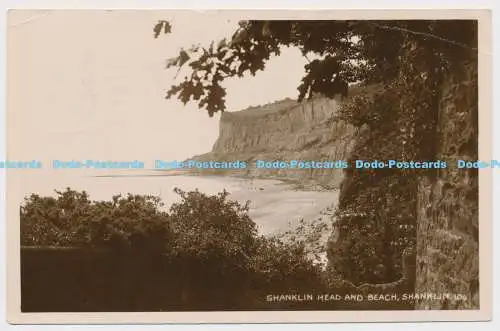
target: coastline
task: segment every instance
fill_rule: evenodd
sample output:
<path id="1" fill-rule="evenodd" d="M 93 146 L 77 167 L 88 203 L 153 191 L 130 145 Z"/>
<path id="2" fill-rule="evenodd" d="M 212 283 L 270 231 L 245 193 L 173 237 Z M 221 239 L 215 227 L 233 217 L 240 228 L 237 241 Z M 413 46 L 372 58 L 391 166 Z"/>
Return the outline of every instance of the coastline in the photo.
<path id="1" fill-rule="evenodd" d="M 281 182 L 277 185 L 287 185 L 292 187 L 296 191 L 307 191 L 330 192 L 337 192 L 341 189 L 330 185 L 326 185 L 318 181 L 312 179 L 296 178 L 284 176 L 268 175 L 260 175 L 248 174 L 248 169 L 244 172 L 241 171 L 238 173 L 234 171 L 215 170 L 190 170 L 168 169 L 152 169 L 153 171 L 161 173 L 163 175 L 152 175 L 155 176 L 186 176 L 221 177 L 225 177 L 252 180 L 273 180 Z"/>

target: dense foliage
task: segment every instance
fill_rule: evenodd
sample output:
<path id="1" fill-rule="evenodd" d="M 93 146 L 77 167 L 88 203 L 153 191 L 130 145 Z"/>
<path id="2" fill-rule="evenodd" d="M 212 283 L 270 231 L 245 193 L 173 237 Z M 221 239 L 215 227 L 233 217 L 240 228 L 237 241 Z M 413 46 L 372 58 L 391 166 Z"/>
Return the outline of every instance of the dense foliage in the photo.
<path id="1" fill-rule="evenodd" d="M 304 243 L 299 240 L 294 242 L 259 236 L 255 224 L 248 215 L 248 206 L 228 199 L 228 193 L 224 191 L 216 195 L 207 195 L 198 191 L 186 192 L 176 189 L 182 201 L 172 204 L 168 212 L 162 211 L 162 201 L 156 196 L 129 195 L 125 197 L 117 195 L 110 201 L 91 201 L 86 192 L 77 192 L 69 189 L 57 192 L 57 197 L 43 197 L 34 194 L 27 198 L 21 208 L 21 245 L 26 246 L 48 246 L 98 248 L 125 254 L 132 253 L 152 261 L 162 255 L 162 262 L 171 265 L 170 274 L 175 273 L 183 276 L 175 280 L 195 296 L 189 302 L 202 304 L 204 299 L 213 304 L 213 297 L 195 297 L 209 290 L 212 296 L 216 293 L 228 295 L 223 301 L 236 300 L 233 304 L 247 304 L 255 300 L 257 304 L 265 304 L 265 295 L 275 292 L 323 291 L 323 280 L 320 267 L 316 266 L 307 254 Z"/>
<path id="2" fill-rule="evenodd" d="M 27 198 L 21 208 L 21 244 L 28 246 L 69 246 L 73 247 L 84 246 L 89 247 L 142 248 L 146 245 L 157 250 L 165 250 L 172 244 L 171 240 L 173 232 L 167 220 L 168 214 L 160 210 L 161 202 L 159 197 L 134 195 L 130 194 L 125 197 L 118 195 L 114 196 L 111 201 L 91 201 L 86 191 L 78 192 L 68 188 L 64 191 L 56 191 L 57 197 L 44 197 L 34 194 Z"/>
<path id="3" fill-rule="evenodd" d="M 178 71 L 186 67 L 184 79 L 176 85 L 171 86 L 167 93 L 167 99 L 176 96 L 184 103 L 195 101 L 211 115 L 225 109 L 225 90 L 221 83 L 226 79 L 232 77 L 242 77 L 247 74 L 255 75 L 259 71 L 264 70 L 266 62 L 273 56 L 280 55 L 282 47 L 297 47 L 306 58 L 315 57 L 305 65 L 306 73 L 298 87 L 299 101 L 315 92 L 332 98 L 338 92 L 334 87 L 334 79 L 337 75 L 348 82 L 362 81 L 366 83 L 375 82 L 390 82 L 398 76 L 401 52 L 404 44 L 410 37 L 422 41 L 425 53 L 437 55 L 445 61 L 455 54 L 457 49 L 474 50 L 476 29 L 473 21 L 442 20 L 438 21 L 415 20 L 395 21 L 285 21 L 262 21 L 241 21 L 232 38 L 215 41 L 208 47 L 201 45 L 193 45 L 187 49 L 181 49 L 178 56 L 168 61 L 167 68 L 176 67 Z M 158 37 L 163 28 L 165 33 L 172 33 L 172 28 L 168 22 L 162 21 L 155 26 L 155 37 Z M 419 63 L 425 63 L 427 58 L 419 56 Z"/>
<path id="4" fill-rule="evenodd" d="M 211 116 L 216 112 L 225 110 L 225 98 L 224 79 L 263 71 L 267 62 L 272 56 L 279 55 L 282 47 L 297 47 L 308 60 L 306 73 L 298 87 L 298 101 L 318 93 L 332 98 L 339 92 L 335 84 L 336 77 L 349 82 L 359 82 L 371 92 L 356 95 L 341 106 L 340 117 L 360 129 L 361 133 L 350 161 L 358 159 L 379 160 L 423 161 L 436 159 L 438 106 L 441 95 L 439 87 L 445 77 L 454 70 L 459 70 L 464 63 L 477 61 L 477 22 L 472 20 L 460 20 L 348 21 L 241 21 L 231 40 L 214 41 L 208 48 L 198 44 L 180 51 L 179 56 L 169 61 L 167 65 L 185 73 L 183 80 L 169 88 L 167 98 L 176 97 L 184 103 L 194 101 Z M 435 170 L 358 170 L 346 168 L 346 176 L 342 186 L 334 233 L 328 249 L 328 255 L 333 276 L 348 280 L 356 284 L 364 282 L 377 283 L 391 282 L 401 276 L 401 256 L 404 249 L 414 247 L 416 239 L 416 200 L 417 180 L 419 176 L 435 176 Z M 477 146 L 477 137 L 471 134 L 467 146 Z M 156 28 L 159 32 L 166 22 L 159 22 Z"/>

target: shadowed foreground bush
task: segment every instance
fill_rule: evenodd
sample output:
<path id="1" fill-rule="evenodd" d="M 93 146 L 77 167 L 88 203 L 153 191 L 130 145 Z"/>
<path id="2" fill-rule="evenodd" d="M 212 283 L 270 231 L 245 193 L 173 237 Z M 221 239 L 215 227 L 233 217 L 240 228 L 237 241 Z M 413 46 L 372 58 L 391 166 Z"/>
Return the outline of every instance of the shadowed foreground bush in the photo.
<path id="1" fill-rule="evenodd" d="M 182 200 L 172 205 L 168 212 L 162 211 L 159 197 L 133 195 L 113 197 L 111 201 L 91 201 L 85 192 L 76 192 L 69 189 L 58 193 L 56 198 L 31 195 L 21 207 L 21 222 L 22 304 L 23 311 L 143 311 L 170 310 L 253 309 L 279 309 L 296 305 L 314 309 L 312 303 L 288 302 L 274 303 L 266 302 L 267 294 L 320 293 L 325 291 L 321 270 L 308 258 L 302 243 L 286 243 L 275 238 L 268 238 L 258 235 L 256 225 L 248 216 L 248 206 L 227 199 L 227 191 L 211 196 L 196 191 L 186 192 L 176 189 Z"/>
<path id="2" fill-rule="evenodd" d="M 262 236 L 257 233 L 256 225 L 248 216 L 248 203 L 244 205 L 227 199 L 228 193 L 224 191 L 216 195 L 206 195 L 198 191 L 186 192 L 176 189 L 181 199 L 165 212 L 158 197 L 133 195 L 113 197 L 111 201 L 91 201 L 85 192 L 76 192 L 69 189 L 58 193 L 56 198 L 31 195 L 21 207 L 21 309 L 25 312 L 186 311 L 233 310 L 333 310 L 412 309 L 412 304 L 326 300 L 268 300 L 268 296 L 295 295 L 351 295 L 379 292 L 378 287 L 367 284 L 361 289 L 349 283 L 337 283 L 313 261 L 307 249 L 307 240 L 290 240 Z M 393 293 L 396 287 L 389 284 L 380 291 Z"/>

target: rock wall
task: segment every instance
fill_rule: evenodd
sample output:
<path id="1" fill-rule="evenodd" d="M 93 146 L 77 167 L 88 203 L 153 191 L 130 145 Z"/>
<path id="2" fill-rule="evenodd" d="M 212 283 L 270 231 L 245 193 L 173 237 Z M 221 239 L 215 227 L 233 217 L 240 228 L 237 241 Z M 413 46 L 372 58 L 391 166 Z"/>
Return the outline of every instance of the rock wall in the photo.
<path id="1" fill-rule="evenodd" d="M 414 307 L 418 309 L 479 309 L 478 190 L 478 170 L 457 169 L 456 162 L 460 159 L 473 161 L 478 159 L 478 102 L 477 55 L 469 50 L 448 50 L 446 57 L 426 46 L 424 41 L 410 39 L 403 49 L 399 68 L 400 74 L 387 88 L 365 107 L 369 113 L 387 117 L 382 121 L 374 121 L 377 117 L 366 120 L 370 129 L 365 135 L 359 135 L 350 159 L 441 160 L 447 162 L 448 168 L 435 170 L 415 169 L 404 170 L 349 171 L 342 186 L 336 217 L 337 231 L 330 240 L 328 254 L 332 275 L 350 281 L 356 285 L 363 282 L 391 287 L 402 266 L 400 255 L 406 251 L 409 257 L 406 263 L 414 273 L 412 284 L 408 284 L 417 294 L 434 294 L 442 298 L 430 297 L 424 300 L 416 300 Z M 375 273 L 379 264 L 383 272 Z M 375 251 L 369 257 L 364 252 Z"/>
<path id="2" fill-rule="evenodd" d="M 459 63 L 457 68 L 447 78 L 443 83 L 439 108 L 437 157 L 452 165 L 438 173 L 435 179 L 422 178 L 419 182 L 417 204 L 417 275 L 416 292 L 458 294 L 467 296 L 467 301 L 449 299 L 437 300 L 421 300 L 416 303 L 417 309 L 452 309 L 479 308 L 478 199 L 478 177 L 477 170 L 458 169 L 455 165 L 457 159 L 470 160 L 478 160 L 477 136 L 478 132 L 478 101 L 477 60 L 472 59 L 469 63 Z"/>
<path id="3" fill-rule="evenodd" d="M 287 99 L 263 106 L 251 108 L 236 112 L 226 112 L 222 114 L 219 129 L 219 136 L 210 153 L 194 157 L 193 159 L 200 160 L 234 161 L 238 160 L 247 162 L 249 168 L 244 171 L 244 175 L 254 177 L 276 177 L 298 181 L 304 183 L 317 183 L 330 188 L 337 188 L 343 176 L 342 169 L 256 169 L 252 166 L 256 160 L 272 161 L 277 160 L 328 161 L 345 160 L 349 154 L 355 141 L 356 131 L 353 127 L 335 118 L 340 101 L 321 97 L 316 97 L 311 100 L 299 103 L 291 99 Z M 221 170 L 215 170 L 219 175 Z"/>

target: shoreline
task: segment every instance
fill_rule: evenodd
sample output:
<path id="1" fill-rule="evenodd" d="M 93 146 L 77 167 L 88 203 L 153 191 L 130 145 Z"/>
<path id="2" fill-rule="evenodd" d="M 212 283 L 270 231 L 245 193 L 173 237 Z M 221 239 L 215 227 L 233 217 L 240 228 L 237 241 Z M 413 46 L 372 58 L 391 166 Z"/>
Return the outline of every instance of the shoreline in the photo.
<path id="1" fill-rule="evenodd" d="M 311 179 L 308 180 L 304 179 L 300 179 L 283 176 L 259 176 L 243 174 L 228 174 L 228 172 L 221 174 L 217 174 L 213 172 L 192 171 L 180 170 L 154 169 L 151 169 L 152 171 L 164 173 L 163 175 L 150 175 L 153 176 L 190 176 L 194 177 L 198 176 L 205 177 L 225 177 L 242 179 L 253 180 L 273 180 L 281 182 L 277 185 L 289 185 L 296 191 L 307 191 L 330 192 L 336 192 L 340 190 L 340 188 L 328 186 Z M 169 172 L 172 174 L 164 174 Z"/>

